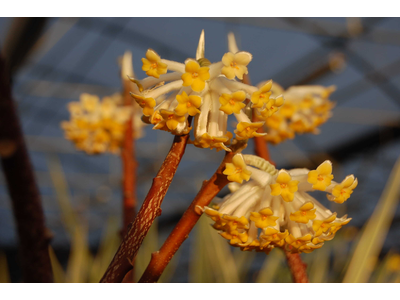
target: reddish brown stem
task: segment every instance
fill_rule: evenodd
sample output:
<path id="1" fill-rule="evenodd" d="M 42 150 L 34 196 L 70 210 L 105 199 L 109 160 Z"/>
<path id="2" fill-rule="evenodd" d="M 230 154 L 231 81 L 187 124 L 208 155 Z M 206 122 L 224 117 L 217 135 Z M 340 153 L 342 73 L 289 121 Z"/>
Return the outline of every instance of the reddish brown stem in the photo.
<path id="1" fill-rule="evenodd" d="M 49 242 L 51 235 L 45 226 L 45 219 L 42 207 L 40 196 L 34 176 L 16 109 L 12 99 L 9 73 L 6 69 L 5 61 L 0 53 L 0 157 L 11 200 L 18 233 L 23 275 L 24 282 L 52 282 L 53 278 L 48 249 Z"/>
<path id="2" fill-rule="evenodd" d="M 144 273 L 138 282 L 157 282 L 168 264 L 183 242 L 187 239 L 189 234 L 199 219 L 202 214 L 202 212 L 197 206 L 203 207 L 208 205 L 212 200 L 225 185 L 229 183 L 226 176 L 222 174 L 226 163 L 231 161 L 233 156 L 237 151 L 227 152 L 224 159 L 215 173 L 208 181 L 204 181 L 201 189 L 189 207 L 185 212 L 176 226 L 168 237 L 159 251 L 152 253 L 152 258 Z"/>
<path id="3" fill-rule="evenodd" d="M 153 183 L 131 227 L 128 231 L 114 257 L 101 280 L 102 283 L 118 282 L 122 282 L 125 276 L 132 268 L 131 263 L 136 256 L 139 249 L 155 218 L 161 214 L 161 204 L 169 187 L 176 172 L 178 166 L 185 151 L 189 135 L 175 136 L 172 146 L 157 175 L 153 180 Z"/>
<path id="4" fill-rule="evenodd" d="M 307 283 L 308 279 L 306 270 L 307 266 L 301 259 L 300 255 L 297 253 L 291 253 L 284 250 L 287 260 L 288 265 L 292 275 L 293 281 L 296 283 Z M 267 143 L 262 137 L 254 137 L 255 150 L 255 154 L 260 157 L 268 161 L 275 166 L 275 163 L 271 160 Z M 243 78 L 243 83 L 250 84 L 250 81 L 247 75 Z M 253 111 L 252 118 L 253 122 L 257 121 L 255 111 Z M 264 132 L 261 127 L 257 132 L 261 133 Z"/>
<path id="5" fill-rule="evenodd" d="M 133 117 L 133 113 L 126 123 L 123 146 L 121 155 L 123 172 L 123 226 L 121 232 L 121 236 L 124 237 L 128 230 L 129 225 L 134 219 L 136 212 L 137 199 L 136 198 L 136 178 L 137 162 L 135 158 L 135 141 L 133 137 L 134 129 L 134 125 L 132 121 Z M 129 93 L 130 91 L 130 81 L 123 80 L 124 88 L 123 96 L 124 98 L 124 105 L 128 106 L 132 106 L 132 98 Z"/>

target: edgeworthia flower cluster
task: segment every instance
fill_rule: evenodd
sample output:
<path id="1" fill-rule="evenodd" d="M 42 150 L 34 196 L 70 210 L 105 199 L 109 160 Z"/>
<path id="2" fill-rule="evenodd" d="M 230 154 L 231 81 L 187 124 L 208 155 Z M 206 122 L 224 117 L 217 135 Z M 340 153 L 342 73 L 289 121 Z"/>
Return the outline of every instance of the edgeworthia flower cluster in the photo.
<path id="1" fill-rule="evenodd" d="M 252 54 L 243 51 L 234 53 L 230 52 L 224 54 L 221 61 L 211 64 L 204 56 L 205 47 L 204 32 L 201 33 L 195 59 L 186 59 L 185 64 L 163 59 L 153 50 L 149 49 L 146 54 L 146 58 L 142 59 L 143 65 L 142 69 L 149 77 L 142 80 L 130 79 L 137 84 L 139 92 L 133 92 L 132 96 L 143 109 L 143 121 L 154 125 L 154 129 L 166 130 L 176 135 L 187 134 L 191 129 L 188 117 L 194 117 L 194 144 L 199 147 L 230 151 L 227 147 L 231 142 L 233 135 L 228 129 L 227 121 L 229 115 L 234 115 L 238 123 L 234 132 L 238 140 L 246 139 L 266 134 L 255 132 L 264 125 L 264 120 L 257 122 L 252 122 L 244 109 L 253 107 L 261 112 L 270 109 L 269 100 L 275 100 L 278 106 L 283 104 L 283 97 L 275 99 L 266 95 L 272 87 L 272 80 L 259 89 L 259 88 L 239 82 L 248 71 L 247 66 L 252 59 Z M 252 99 L 247 105 L 245 99 Z M 271 115 L 276 111 L 271 111 Z"/>
<path id="2" fill-rule="evenodd" d="M 123 96 L 119 93 L 100 99 L 97 95 L 92 95 L 85 93 L 80 96 L 80 102 L 69 102 L 68 109 L 70 113 L 70 120 L 62 122 L 61 125 L 65 132 L 65 138 L 72 141 L 79 150 L 82 150 L 89 154 L 98 154 L 106 152 L 119 153 L 122 146 L 126 123 L 133 113 L 132 121 L 134 130 L 133 137 L 137 139 L 143 136 L 143 122 L 141 122 L 141 114 L 138 109 L 133 106 L 124 106 Z M 130 52 L 126 52 L 122 58 L 121 67 L 121 73 L 124 80 L 127 74 L 134 74 L 132 63 L 132 56 Z"/>
<path id="3" fill-rule="evenodd" d="M 274 115 L 266 115 L 262 113 L 258 115 L 258 119 L 265 120 L 265 130 L 268 134 L 264 138 L 275 145 L 287 139 L 293 139 L 296 134 L 311 133 L 316 134 L 320 133 L 318 127 L 325 123 L 332 115 L 331 111 L 335 105 L 329 98 L 330 94 L 335 90 L 334 86 L 327 87 L 321 86 L 293 86 L 284 91 L 278 84 L 274 83 L 271 88 L 272 96 L 281 95 L 285 98 L 285 102 Z M 262 86 L 263 84 L 258 85 Z"/>
<path id="4" fill-rule="evenodd" d="M 325 161 L 315 170 L 302 169 L 278 170 L 272 165 L 263 159 L 256 156 L 236 154 L 231 163 L 226 164 L 224 173 L 232 183 L 229 184 L 230 194 L 224 197 L 221 202 L 213 207 L 203 207 L 204 213 L 214 221 L 213 227 L 234 246 L 239 247 L 243 250 L 254 250 L 268 252 L 275 247 L 281 247 L 293 253 L 300 252 L 308 253 L 323 246 L 324 242 L 333 239 L 337 231 L 351 220 L 345 216 L 338 218 L 337 213 L 329 210 L 308 193 L 316 190 L 325 191 L 329 200 L 338 203 L 342 203 L 348 199 L 357 185 L 357 179 L 352 175 L 347 176 L 341 183 L 333 182 L 332 165 L 330 161 Z"/>

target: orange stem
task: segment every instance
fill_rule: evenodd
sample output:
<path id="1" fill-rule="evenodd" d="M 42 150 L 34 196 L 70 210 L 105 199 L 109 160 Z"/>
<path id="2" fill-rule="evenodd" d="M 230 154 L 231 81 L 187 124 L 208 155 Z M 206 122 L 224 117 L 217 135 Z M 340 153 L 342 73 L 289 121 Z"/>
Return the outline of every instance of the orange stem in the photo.
<path id="1" fill-rule="evenodd" d="M 215 173 L 208 181 L 204 181 L 201 189 L 191 204 L 185 212 L 176 226 L 168 237 L 159 251 L 152 253 L 151 260 L 139 282 L 157 282 L 168 264 L 183 242 L 187 239 L 189 234 L 203 213 L 197 206 L 202 207 L 207 206 L 223 187 L 229 183 L 227 177 L 222 173 L 227 162 L 231 162 L 233 156 L 241 149 L 244 144 L 238 143 L 235 151 L 227 152 L 223 160 Z"/>
<path id="2" fill-rule="evenodd" d="M 151 187 L 140 209 L 127 233 L 124 238 L 113 259 L 106 271 L 101 280 L 102 283 L 118 282 L 122 282 L 127 273 L 132 270 L 132 262 L 135 258 L 140 247 L 152 224 L 157 216 L 161 215 L 161 204 L 170 185 L 184 153 L 190 135 L 183 135 L 181 136 L 175 136 L 172 146 L 153 182 Z"/>

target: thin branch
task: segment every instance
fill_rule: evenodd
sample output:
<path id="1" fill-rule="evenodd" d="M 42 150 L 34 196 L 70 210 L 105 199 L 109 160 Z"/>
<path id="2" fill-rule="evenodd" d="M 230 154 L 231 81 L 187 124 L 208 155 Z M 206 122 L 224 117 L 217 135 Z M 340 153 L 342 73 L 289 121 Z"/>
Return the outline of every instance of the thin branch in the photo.
<path id="1" fill-rule="evenodd" d="M 125 276 L 132 268 L 132 262 L 136 256 L 139 249 L 155 218 L 161 214 L 161 204 L 170 185 L 184 153 L 190 135 L 183 135 L 181 136 L 175 136 L 172 146 L 161 167 L 157 175 L 153 180 L 153 183 L 131 227 L 125 236 L 111 263 L 107 269 L 101 281 L 103 283 L 118 282 L 122 282 Z"/>
<path id="2" fill-rule="evenodd" d="M 212 200 L 221 190 L 229 182 L 226 176 L 221 173 L 223 171 L 227 162 L 231 162 L 233 155 L 235 154 L 243 148 L 245 144 L 238 143 L 233 152 L 227 152 L 223 160 L 215 173 L 208 181 L 204 181 L 201 189 L 193 201 L 171 233 L 168 237 L 159 251 L 152 253 L 151 260 L 139 282 L 157 282 L 168 264 L 183 242 L 187 239 L 189 234 L 199 219 L 202 214 L 202 212 L 197 206 L 203 207 L 208 205 Z"/>
<path id="3" fill-rule="evenodd" d="M 124 237 L 128 230 L 129 225 L 132 223 L 136 214 L 136 207 L 137 203 L 136 192 L 136 179 L 137 162 L 135 158 L 135 141 L 133 137 L 134 128 L 133 119 L 133 113 L 126 123 L 126 127 L 124 137 L 124 142 L 121 155 L 123 172 L 123 227 L 121 231 L 121 236 Z M 128 106 L 132 106 L 132 98 L 130 95 L 130 81 L 126 80 L 123 80 L 124 89 L 123 93 L 124 101 L 124 105 Z"/>
<path id="4" fill-rule="evenodd" d="M 45 219 L 41 203 L 40 196 L 34 176 L 16 109 L 12 99 L 9 73 L 6 67 L 6 63 L 0 53 L 0 155 L 3 169 L 7 183 L 11 200 L 19 238 L 24 282 L 52 282 L 53 278 L 48 249 L 49 242 L 51 238 L 51 233 L 45 228 Z"/>

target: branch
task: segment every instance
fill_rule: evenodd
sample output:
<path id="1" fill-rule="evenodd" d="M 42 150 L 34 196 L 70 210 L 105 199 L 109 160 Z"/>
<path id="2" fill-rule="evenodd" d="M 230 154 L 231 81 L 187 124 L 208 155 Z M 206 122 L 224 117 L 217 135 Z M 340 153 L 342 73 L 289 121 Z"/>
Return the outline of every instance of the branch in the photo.
<path id="1" fill-rule="evenodd" d="M 135 158 L 135 141 L 133 137 L 134 128 L 133 119 L 133 112 L 131 116 L 127 121 L 125 125 L 124 141 L 121 154 L 123 173 L 123 226 L 121 232 L 121 236 L 124 237 L 128 230 L 129 226 L 134 219 L 136 212 L 137 199 L 136 196 L 136 178 L 137 162 Z M 124 90 L 123 93 L 124 101 L 124 105 L 128 106 L 132 106 L 132 98 L 130 95 L 130 81 L 123 79 Z"/>
<path id="2" fill-rule="evenodd" d="M 125 276 L 132 268 L 131 262 L 134 260 L 141 245 L 155 218 L 161 214 L 161 204 L 169 187 L 176 172 L 178 166 L 185 151 L 189 135 L 184 135 L 180 136 L 175 136 L 172 146 L 157 175 L 153 180 L 153 183 L 131 227 L 125 236 L 118 250 L 100 282 L 104 283 L 115 282 L 122 282 Z"/>
<path id="3" fill-rule="evenodd" d="M 53 278 L 48 249 L 51 233 L 45 228 L 45 218 L 42 210 L 40 195 L 36 183 L 33 172 L 16 109 L 12 99 L 10 81 L 5 61 L 0 53 L 0 155 L 3 169 L 7 183 L 13 209 L 14 217 L 16 222 L 19 239 L 24 282 L 52 282 Z"/>
<path id="4" fill-rule="evenodd" d="M 245 144 L 237 143 L 233 152 L 227 152 L 223 160 L 217 170 L 209 181 L 204 181 L 201 189 L 193 201 L 171 233 L 168 237 L 159 251 L 152 253 L 152 257 L 150 262 L 139 282 L 157 282 L 168 264 L 183 242 L 187 239 L 189 234 L 199 219 L 203 212 L 196 207 L 198 206 L 203 207 L 208 205 L 228 182 L 226 175 L 221 174 L 227 162 L 231 162 L 233 156 L 242 149 Z"/>

